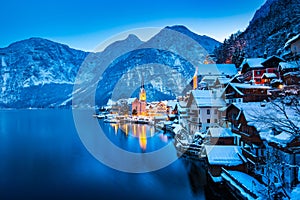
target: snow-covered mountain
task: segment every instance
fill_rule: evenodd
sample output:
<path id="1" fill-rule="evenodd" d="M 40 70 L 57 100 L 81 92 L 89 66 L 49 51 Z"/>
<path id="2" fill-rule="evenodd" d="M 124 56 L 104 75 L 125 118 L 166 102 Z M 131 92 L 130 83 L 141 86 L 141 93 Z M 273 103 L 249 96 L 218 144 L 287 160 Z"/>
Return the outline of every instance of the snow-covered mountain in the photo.
<path id="1" fill-rule="evenodd" d="M 88 67 L 89 71 L 86 76 L 93 77 L 96 71 L 101 70 L 99 66 L 109 66 L 102 75 L 100 83 L 96 82 L 99 77 L 95 77 L 95 83 L 98 87 L 96 99 L 98 104 L 105 103 L 111 96 L 116 84 L 120 84 L 120 80 L 125 85 L 130 86 L 131 90 L 138 88 L 143 78 L 147 89 L 149 87 L 148 97 L 152 100 L 160 100 L 160 98 L 170 98 L 176 95 L 172 91 L 174 84 L 181 89 L 183 88 L 185 83 L 180 83 L 179 75 L 187 79 L 193 75 L 195 69 L 190 62 L 183 58 L 180 54 L 186 54 L 183 52 L 191 52 L 192 46 L 189 50 L 183 40 L 178 42 L 178 39 L 168 35 L 168 29 L 172 29 L 186 35 L 199 43 L 202 47 L 195 49 L 194 54 L 190 54 L 188 60 L 193 60 L 201 63 L 206 56 L 212 49 L 220 43 L 206 36 L 200 36 L 191 32 L 186 28 L 182 26 L 175 26 L 173 27 L 167 27 L 148 41 L 144 42 L 134 35 L 130 35 L 124 40 L 115 42 L 106 48 L 103 52 L 95 53 L 91 53 L 73 49 L 65 45 L 57 43 L 41 38 L 32 38 L 14 43 L 5 48 L 0 48 L 0 84 L 2 87 L 0 91 L 0 107 L 15 108 L 42 107 L 41 108 L 71 106 L 72 93 L 75 80 L 78 70 L 86 58 L 90 59 L 85 63 Z M 110 64 L 110 59 L 122 52 L 129 51 Z M 134 68 L 142 68 L 144 74 L 138 73 L 138 77 L 135 77 Z M 163 65 L 168 66 L 168 71 L 162 69 L 159 65 Z M 170 71 L 174 70 L 179 73 L 172 76 Z M 80 81 L 84 83 L 85 77 Z M 176 52 L 181 53 L 176 56 Z M 159 73 L 164 73 L 164 77 Z M 153 77 L 159 77 L 154 80 Z M 154 63 L 157 65 L 150 65 Z"/>
<path id="2" fill-rule="evenodd" d="M 65 45 L 59 44 L 45 39 L 37 38 L 30 38 L 30 39 L 17 42 L 12 44 L 6 48 L 0 49 L 0 57 L 1 61 L 0 74 L 0 84 L 2 87 L 0 93 L 0 106 L 3 107 L 16 108 L 39 107 L 48 107 L 55 106 L 62 103 L 70 96 L 75 78 L 79 67 L 88 53 L 72 49 Z"/>
<path id="3" fill-rule="evenodd" d="M 174 99 L 176 95 L 182 95 L 189 81 L 192 77 L 195 71 L 195 66 L 204 62 L 206 56 L 217 46 L 221 44 L 217 41 L 206 36 L 200 36 L 190 31 L 184 26 L 165 27 L 156 35 L 146 42 L 142 44 L 135 50 L 119 58 L 107 68 L 103 75 L 104 78 L 99 82 L 96 102 L 105 103 L 111 95 L 115 101 L 120 98 L 125 98 L 133 96 L 137 96 L 137 90 L 144 78 L 145 86 L 147 93 L 147 99 L 150 101 L 156 101 L 164 99 Z M 111 94 L 115 91 L 115 95 Z"/>

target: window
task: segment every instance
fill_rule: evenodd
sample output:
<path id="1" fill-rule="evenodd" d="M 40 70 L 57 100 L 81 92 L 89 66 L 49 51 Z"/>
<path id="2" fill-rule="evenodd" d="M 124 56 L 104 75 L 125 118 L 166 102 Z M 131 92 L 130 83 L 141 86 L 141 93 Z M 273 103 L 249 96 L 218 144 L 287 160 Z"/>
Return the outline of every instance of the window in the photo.
<path id="1" fill-rule="evenodd" d="M 207 115 L 210 115 L 210 109 L 207 109 Z"/>
<path id="2" fill-rule="evenodd" d="M 261 72 L 260 71 L 256 71 L 256 75 L 261 75 Z"/>
<path id="3" fill-rule="evenodd" d="M 207 119 L 207 123 L 210 123 L 210 119 Z"/>
<path id="4" fill-rule="evenodd" d="M 218 123 L 218 120 L 216 119 L 214 119 L 214 123 Z"/>
<path id="5" fill-rule="evenodd" d="M 214 114 L 217 114 L 217 109 L 214 109 Z"/>

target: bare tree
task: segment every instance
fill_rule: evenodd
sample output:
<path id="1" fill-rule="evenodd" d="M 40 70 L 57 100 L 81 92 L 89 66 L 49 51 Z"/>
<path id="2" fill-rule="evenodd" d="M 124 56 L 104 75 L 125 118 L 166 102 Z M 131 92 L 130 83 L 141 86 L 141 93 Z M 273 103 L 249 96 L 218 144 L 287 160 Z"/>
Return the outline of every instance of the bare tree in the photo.
<path id="1" fill-rule="evenodd" d="M 281 99 L 277 99 L 268 103 L 261 107 L 262 109 L 253 111 L 250 113 L 252 120 L 257 129 L 264 130 L 262 131 L 270 130 L 269 134 L 272 137 L 284 132 L 291 136 L 292 139 L 299 139 L 300 135 L 300 107 L 298 98 L 289 96 Z M 269 199 L 273 199 L 277 196 L 282 192 L 286 198 L 291 199 L 287 190 L 288 186 L 285 180 L 285 176 L 291 168 L 300 168 L 295 163 L 291 165 L 291 161 L 289 157 L 280 147 L 285 144 L 279 144 L 279 147 L 269 145 L 270 141 L 266 141 L 265 144 L 266 147 L 264 155 L 261 158 L 264 164 L 260 166 L 264 173 L 259 173 L 267 182 L 268 193 L 267 194 Z M 288 137 L 286 143 L 290 142 Z"/>

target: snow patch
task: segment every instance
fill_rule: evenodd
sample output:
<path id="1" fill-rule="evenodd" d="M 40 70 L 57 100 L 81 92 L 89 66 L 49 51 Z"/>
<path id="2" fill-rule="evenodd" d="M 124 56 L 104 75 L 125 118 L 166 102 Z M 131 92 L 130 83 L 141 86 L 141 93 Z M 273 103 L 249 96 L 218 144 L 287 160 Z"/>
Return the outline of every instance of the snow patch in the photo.
<path id="1" fill-rule="evenodd" d="M 2 62 L 1 63 L 2 67 L 6 67 L 7 65 L 5 61 L 4 57 L 2 57 Z"/>

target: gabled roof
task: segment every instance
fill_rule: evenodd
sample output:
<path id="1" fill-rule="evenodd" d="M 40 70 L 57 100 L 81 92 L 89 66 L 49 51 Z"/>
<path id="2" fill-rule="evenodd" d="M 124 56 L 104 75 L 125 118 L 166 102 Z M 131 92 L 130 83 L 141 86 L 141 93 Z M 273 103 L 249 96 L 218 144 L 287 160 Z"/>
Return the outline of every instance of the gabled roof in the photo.
<path id="1" fill-rule="evenodd" d="M 280 61 L 283 62 L 284 60 L 284 59 L 278 56 L 274 55 L 271 56 L 266 59 L 264 59 L 266 60 L 261 63 L 264 67 L 265 65 L 266 64 L 272 60 L 276 60 L 280 62 Z"/>
<path id="2" fill-rule="evenodd" d="M 277 75 L 274 73 L 264 73 L 262 77 L 263 79 L 268 78 L 269 79 L 273 78 L 277 78 Z"/>
<path id="3" fill-rule="evenodd" d="M 236 92 L 242 96 L 245 94 L 240 90 L 243 89 L 267 89 L 265 90 L 272 88 L 268 86 L 256 85 L 254 83 L 254 85 L 242 83 L 229 83 L 226 87 L 224 91 L 226 91 L 228 87 L 232 87 Z"/>
<path id="4" fill-rule="evenodd" d="M 263 68 L 265 67 L 261 64 L 266 60 L 263 58 L 245 58 L 242 63 L 240 67 L 240 68 L 242 72 L 245 72 L 246 70 L 247 65 L 248 65 L 250 69 Z"/>
<path id="5" fill-rule="evenodd" d="M 198 67 L 198 76 L 213 75 L 217 76 L 221 75 L 225 76 L 229 76 L 231 77 L 237 74 L 237 70 L 235 65 L 233 64 L 200 64 Z"/>
<path id="6" fill-rule="evenodd" d="M 217 127 L 219 128 L 209 128 L 208 131 L 208 135 L 210 135 L 212 137 L 232 137 L 233 135 L 231 131 L 229 129 L 221 127 Z"/>
<path id="7" fill-rule="evenodd" d="M 246 162 L 247 162 L 246 158 L 242 155 L 242 151 L 240 146 L 236 146 L 226 145 L 227 146 L 221 145 L 206 145 L 205 148 L 207 154 L 208 162 L 211 165 L 230 166 L 237 166 Z"/>
<path id="8" fill-rule="evenodd" d="M 192 98 L 193 98 L 197 105 L 197 107 L 221 107 L 225 106 L 225 100 L 222 98 L 223 90 L 193 90 L 191 94 Z"/>

